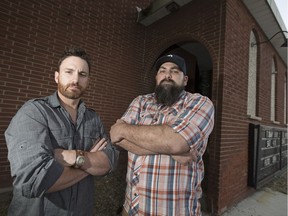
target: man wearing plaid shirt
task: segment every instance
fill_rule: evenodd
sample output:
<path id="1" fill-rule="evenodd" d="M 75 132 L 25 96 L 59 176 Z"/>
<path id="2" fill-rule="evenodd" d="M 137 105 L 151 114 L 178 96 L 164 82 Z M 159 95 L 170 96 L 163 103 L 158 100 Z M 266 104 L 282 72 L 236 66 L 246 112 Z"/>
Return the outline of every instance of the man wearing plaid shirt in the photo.
<path id="1" fill-rule="evenodd" d="M 157 71 L 155 92 L 151 94 L 143 95 L 136 97 L 132 102 L 123 117 L 112 126 L 110 132 L 112 142 L 116 145 L 120 146 L 128 151 L 128 166 L 126 179 L 127 184 L 123 215 L 179 216 L 182 215 L 201 216 L 201 207 L 199 201 L 202 195 L 201 182 L 204 176 L 204 166 L 202 158 L 206 148 L 208 139 L 214 125 L 214 107 L 211 101 L 206 97 L 199 94 L 192 94 L 184 90 L 188 80 L 186 73 L 186 65 L 184 59 L 179 56 L 172 54 L 160 57 L 156 62 L 155 67 Z"/>

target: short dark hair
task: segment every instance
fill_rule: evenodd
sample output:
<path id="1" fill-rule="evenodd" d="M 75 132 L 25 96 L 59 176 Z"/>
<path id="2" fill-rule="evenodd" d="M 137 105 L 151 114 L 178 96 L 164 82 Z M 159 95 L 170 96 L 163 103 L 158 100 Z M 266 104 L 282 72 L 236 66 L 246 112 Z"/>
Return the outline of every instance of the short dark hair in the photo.
<path id="1" fill-rule="evenodd" d="M 79 57 L 87 62 L 89 70 L 90 73 L 91 65 L 91 61 L 89 56 L 84 49 L 78 47 L 74 47 L 72 46 L 66 49 L 65 49 L 58 62 L 58 69 L 60 69 L 60 66 L 64 59 L 65 60 L 67 57 L 72 56 Z"/>

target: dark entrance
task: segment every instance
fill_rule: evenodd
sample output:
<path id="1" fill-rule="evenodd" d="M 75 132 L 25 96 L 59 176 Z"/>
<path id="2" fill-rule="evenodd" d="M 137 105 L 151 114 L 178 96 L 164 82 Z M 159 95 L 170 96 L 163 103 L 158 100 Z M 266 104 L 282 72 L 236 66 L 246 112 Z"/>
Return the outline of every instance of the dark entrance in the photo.
<path id="1" fill-rule="evenodd" d="M 184 58 L 186 62 L 187 70 L 187 74 L 189 78 L 188 83 L 185 90 L 192 93 L 199 93 L 210 98 L 211 100 L 212 82 L 212 71 L 213 73 L 212 60 L 210 54 L 204 46 L 198 42 L 194 41 L 190 42 L 183 42 L 175 44 L 166 49 L 160 56 L 170 53 L 172 54 L 176 54 Z M 209 147 L 210 141 L 208 143 L 207 149 L 203 156 L 205 167 L 205 176 L 202 182 L 203 197 L 202 200 L 202 209 L 207 211 L 207 205 L 206 201 L 208 184 L 209 157 Z"/>

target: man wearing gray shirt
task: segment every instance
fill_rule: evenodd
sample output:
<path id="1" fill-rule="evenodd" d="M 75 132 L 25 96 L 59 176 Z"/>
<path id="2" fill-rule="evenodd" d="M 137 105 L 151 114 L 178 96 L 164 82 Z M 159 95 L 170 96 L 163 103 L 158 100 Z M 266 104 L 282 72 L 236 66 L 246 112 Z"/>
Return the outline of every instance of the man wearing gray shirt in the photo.
<path id="1" fill-rule="evenodd" d="M 13 180 L 13 197 L 9 208 L 8 215 L 18 216 L 68 215 L 85 216 L 92 215 L 94 207 L 94 176 L 103 176 L 115 169 L 119 153 L 112 145 L 104 130 L 100 117 L 91 109 L 87 108 L 81 98 L 88 86 L 90 73 L 90 59 L 84 50 L 79 48 L 70 48 L 65 51 L 58 64 L 58 71 L 55 71 L 55 81 L 58 85 L 58 89 L 53 95 L 43 98 L 29 100 L 21 108 L 13 118 L 9 126 L 5 132 L 5 136 L 8 149 L 8 158 L 10 163 Z"/>

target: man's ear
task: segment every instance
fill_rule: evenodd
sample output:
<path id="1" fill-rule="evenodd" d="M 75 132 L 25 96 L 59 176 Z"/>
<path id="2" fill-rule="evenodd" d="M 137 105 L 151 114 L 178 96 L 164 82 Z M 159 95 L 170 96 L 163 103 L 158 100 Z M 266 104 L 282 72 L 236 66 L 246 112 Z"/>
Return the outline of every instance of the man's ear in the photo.
<path id="1" fill-rule="evenodd" d="M 54 79 L 57 84 L 58 84 L 59 76 L 59 72 L 57 71 L 55 71 L 54 75 Z"/>
<path id="2" fill-rule="evenodd" d="M 184 77 L 184 86 L 186 86 L 188 82 L 188 76 L 186 74 Z"/>

